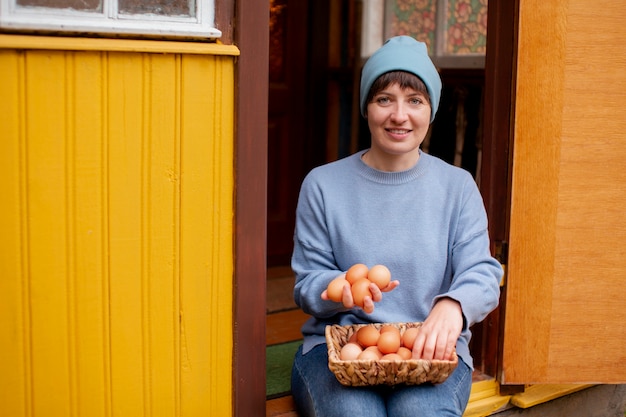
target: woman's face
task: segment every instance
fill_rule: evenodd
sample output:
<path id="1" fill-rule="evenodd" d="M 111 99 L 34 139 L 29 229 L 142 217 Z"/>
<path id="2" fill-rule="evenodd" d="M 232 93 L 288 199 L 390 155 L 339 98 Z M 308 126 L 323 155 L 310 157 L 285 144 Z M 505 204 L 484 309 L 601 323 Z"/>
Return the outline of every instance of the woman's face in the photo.
<path id="1" fill-rule="evenodd" d="M 419 147 L 426 136 L 430 122 L 431 108 L 425 95 L 410 87 L 403 89 L 397 83 L 393 83 L 383 89 L 373 97 L 372 101 L 367 104 L 367 118 L 372 140 L 371 152 L 375 154 L 378 159 L 386 159 L 390 161 L 403 162 L 409 166 L 395 168 L 407 169 L 414 164 L 419 156 Z"/>

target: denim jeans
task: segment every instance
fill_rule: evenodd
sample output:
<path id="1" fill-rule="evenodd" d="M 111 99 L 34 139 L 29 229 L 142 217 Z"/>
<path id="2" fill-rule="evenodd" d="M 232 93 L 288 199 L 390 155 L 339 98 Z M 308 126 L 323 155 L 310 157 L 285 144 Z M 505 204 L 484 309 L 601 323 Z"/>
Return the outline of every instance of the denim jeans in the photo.
<path id="1" fill-rule="evenodd" d="M 305 417 L 361 416 L 366 417 L 429 417 L 462 416 L 468 401 L 472 383 L 472 371 L 459 357 L 459 363 L 456 369 L 443 384 L 434 384 L 360 387 L 350 387 L 341 385 L 328 367 L 328 356 L 326 344 L 321 344 L 302 356 L 302 345 L 296 354 L 292 370 L 291 383 L 292 394 L 300 416 Z"/>

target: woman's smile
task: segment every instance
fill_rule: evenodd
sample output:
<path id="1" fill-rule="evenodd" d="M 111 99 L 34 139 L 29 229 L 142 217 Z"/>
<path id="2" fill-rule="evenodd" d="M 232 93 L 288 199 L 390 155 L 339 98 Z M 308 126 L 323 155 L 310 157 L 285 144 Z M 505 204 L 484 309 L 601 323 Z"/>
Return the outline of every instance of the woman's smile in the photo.
<path id="1" fill-rule="evenodd" d="M 411 131 L 407 129 L 387 128 L 387 132 L 395 138 L 400 139 L 404 139 Z"/>

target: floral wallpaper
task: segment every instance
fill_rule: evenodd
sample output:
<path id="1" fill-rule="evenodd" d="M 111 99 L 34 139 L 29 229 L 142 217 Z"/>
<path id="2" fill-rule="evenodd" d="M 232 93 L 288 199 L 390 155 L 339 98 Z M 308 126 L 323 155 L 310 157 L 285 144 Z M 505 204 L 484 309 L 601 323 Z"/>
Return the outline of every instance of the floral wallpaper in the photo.
<path id="1" fill-rule="evenodd" d="M 433 56 L 436 39 L 439 36 L 443 37 L 444 55 L 484 54 L 486 49 L 487 14 L 488 0 L 438 0 L 444 4 L 446 12 L 445 27 L 437 27 L 437 0 L 386 0 L 385 21 L 385 38 L 400 35 L 408 35 L 426 43 L 429 47 L 429 51 Z"/>
<path id="2" fill-rule="evenodd" d="M 436 16 L 436 0 L 386 0 L 385 23 L 385 39 L 393 36 L 404 35 L 412 36 L 414 38 L 427 44 L 429 48 L 429 51 L 432 55 L 435 42 Z"/>
<path id="3" fill-rule="evenodd" d="M 487 12 L 488 0 L 448 0 L 446 40 L 446 52 L 452 54 L 481 53 L 485 54 L 486 46 L 487 20 Z"/>

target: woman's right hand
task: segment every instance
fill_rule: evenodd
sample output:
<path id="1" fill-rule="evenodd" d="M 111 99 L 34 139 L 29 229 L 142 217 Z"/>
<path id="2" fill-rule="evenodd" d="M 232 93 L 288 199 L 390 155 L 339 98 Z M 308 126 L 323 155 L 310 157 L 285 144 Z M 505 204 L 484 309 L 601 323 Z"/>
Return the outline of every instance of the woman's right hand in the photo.
<path id="1" fill-rule="evenodd" d="M 342 304 L 347 308 L 351 308 L 355 306 L 353 297 L 350 288 L 350 284 L 346 280 L 342 290 Z M 331 300 L 328 296 L 328 291 L 324 290 L 321 295 L 321 298 L 325 300 Z"/>
<path id="2" fill-rule="evenodd" d="M 361 307 L 366 313 L 371 314 L 375 308 L 375 302 L 380 302 L 382 299 L 382 293 L 391 291 L 399 285 L 399 281 L 393 279 L 384 289 L 379 289 L 377 285 L 371 282 L 369 289 L 372 296 L 365 296 L 363 302 L 363 307 Z M 350 308 L 359 307 L 354 303 L 354 299 L 348 281 L 342 288 L 342 303 L 345 308 Z M 327 290 L 324 290 L 321 295 L 321 298 L 325 300 L 329 300 Z"/>

